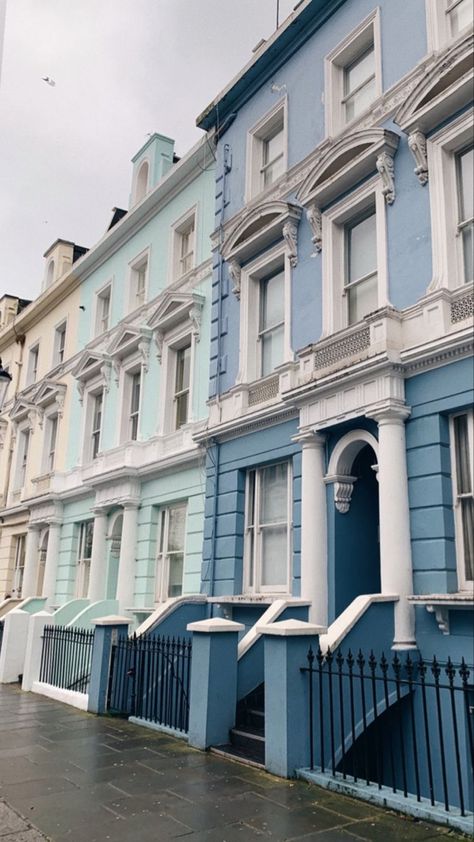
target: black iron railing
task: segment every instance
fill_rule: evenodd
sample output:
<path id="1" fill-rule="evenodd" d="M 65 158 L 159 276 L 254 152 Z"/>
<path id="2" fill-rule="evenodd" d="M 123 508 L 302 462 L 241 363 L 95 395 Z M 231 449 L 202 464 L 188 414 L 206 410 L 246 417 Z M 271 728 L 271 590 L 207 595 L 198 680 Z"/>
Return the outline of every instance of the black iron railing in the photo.
<path id="1" fill-rule="evenodd" d="M 72 690 L 83 693 L 87 693 L 89 687 L 94 636 L 94 632 L 85 629 L 56 626 L 44 626 L 43 641 L 40 668 L 40 681 L 60 688 Z"/>
<path id="2" fill-rule="evenodd" d="M 435 657 L 431 662 L 394 655 L 390 661 L 383 655 L 378 660 L 372 652 L 366 658 L 360 650 L 355 657 L 350 650 L 345 656 L 341 651 L 324 653 L 310 649 L 302 672 L 308 674 L 309 750 L 310 767 L 332 776 L 389 789 L 406 797 L 428 798 L 432 806 L 441 803 L 446 811 L 458 807 L 463 817 L 473 807 L 472 774 L 474 766 L 473 735 L 474 687 L 469 683 L 470 671 L 463 658 L 461 665 L 454 665 L 450 659 L 442 665 Z"/>
<path id="3" fill-rule="evenodd" d="M 112 647 L 112 654 L 109 684 L 108 705 L 110 712 L 134 716 L 184 732 L 188 731 L 189 715 L 189 698 L 192 643 L 187 639 L 143 635 L 123 638 Z"/>

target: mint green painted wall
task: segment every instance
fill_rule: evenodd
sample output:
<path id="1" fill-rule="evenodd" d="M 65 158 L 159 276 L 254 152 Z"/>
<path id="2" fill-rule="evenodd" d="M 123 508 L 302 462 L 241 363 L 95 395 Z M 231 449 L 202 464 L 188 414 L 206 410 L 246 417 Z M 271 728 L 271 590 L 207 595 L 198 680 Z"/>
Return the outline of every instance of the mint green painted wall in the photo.
<path id="1" fill-rule="evenodd" d="M 59 555 L 56 582 L 56 594 L 55 601 L 58 606 L 74 597 L 76 574 L 76 564 L 78 549 L 79 525 L 81 521 L 93 518 L 92 508 L 94 504 L 94 495 L 64 503 L 63 514 L 63 524 L 61 530 Z"/>
<path id="2" fill-rule="evenodd" d="M 158 516 L 159 508 L 174 502 L 188 500 L 187 514 L 183 592 L 188 593 L 199 593 L 201 568 L 204 513 L 204 486 L 205 478 L 203 468 L 192 467 L 143 483 L 141 490 L 141 507 L 139 511 L 137 546 L 136 578 L 135 589 L 136 594 L 135 605 L 139 607 L 151 607 L 154 603 L 154 596 L 158 534 Z"/>

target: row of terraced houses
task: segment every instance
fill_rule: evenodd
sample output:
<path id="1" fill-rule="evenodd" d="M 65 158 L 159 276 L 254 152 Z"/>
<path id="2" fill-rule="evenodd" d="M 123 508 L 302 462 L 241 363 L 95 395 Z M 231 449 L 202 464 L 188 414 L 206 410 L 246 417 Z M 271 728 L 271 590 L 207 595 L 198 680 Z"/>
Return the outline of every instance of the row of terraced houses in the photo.
<path id="1" fill-rule="evenodd" d="M 405 809 L 457 815 L 460 828 L 472 809 L 474 501 L 472 0 L 303 0 L 197 119 L 204 137 L 181 159 L 175 155 L 173 140 L 155 133 L 134 157 L 129 210 L 115 209 L 105 234 L 91 249 L 58 238 L 46 252 L 42 292 L 32 303 L 7 294 L 0 301 L 0 349 L 4 398 L 0 418 L 0 626 L 0 679 L 48 690 L 37 669 L 44 668 L 44 629 L 95 631 L 118 669 L 116 647 L 177 645 L 167 667 L 175 678 L 193 650 L 180 730 L 199 748 L 222 747 L 282 775 L 297 774 L 360 794 L 371 787 Z M 89 681 L 105 700 L 90 710 L 110 709 L 116 679 Z M 138 719 L 162 721 L 145 710 Z M 134 715 L 129 695 L 121 706 Z"/>

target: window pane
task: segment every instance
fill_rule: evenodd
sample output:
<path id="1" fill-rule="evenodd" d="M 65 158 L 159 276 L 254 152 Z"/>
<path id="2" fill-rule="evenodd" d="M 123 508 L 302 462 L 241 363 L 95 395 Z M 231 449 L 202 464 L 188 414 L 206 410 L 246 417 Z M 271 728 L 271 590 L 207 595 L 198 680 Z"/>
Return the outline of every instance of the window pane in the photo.
<path id="1" fill-rule="evenodd" d="M 351 64 L 346 67 L 344 71 L 344 89 L 345 95 L 349 95 L 353 91 L 360 86 L 373 75 L 375 74 L 375 57 L 374 48 L 372 45 L 364 54 L 360 56 Z"/>
<path id="2" fill-rule="evenodd" d="M 181 553 L 176 553 L 169 556 L 169 574 L 168 593 L 168 597 L 176 597 L 182 594 L 183 571 L 184 563 L 184 555 Z"/>
<path id="3" fill-rule="evenodd" d="M 449 12 L 451 31 L 451 33 L 454 37 L 466 27 L 472 24 L 473 18 L 473 0 L 461 0 L 461 2 L 453 9 Z"/>
<path id="4" fill-rule="evenodd" d="M 462 230 L 463 255 L 464 269 L 464 279 L 467 284 L 473 280 L 474 280 L 474 224 L 471 223 Z"/>
<path id="5" fill-rule="evenodd" d="M 272 277 L 261 282 L 262 302 L 261 324 L 263 329 L 277 325 L 284 321 L 284 272 L 280 272 Z"/>
<path id="6" fill-rule="evenodd" d="M 138 412 L 139 408 L 140 398 L 140 389 L 141 381 L 140 374 L 134 374 L 132 379 L 131 400 L 131 412 L 134 413 Z"/>
<path id="7" fill-rule="evenodd" d="M 287 497 L 288 489 L 287 474 L 288 468 L 287 463 L 282 463 L 262 469 L 261 478 L 261 523 L 264 524 L 287 521 Z"/>
<path id="8" fill-rule="evenodd" d="M 186 509 L 184 506 L 169 508 L 168 546 L 167 552 L 184 551 L 185 524 L 186 516 Z"/>
<path id="9" fill-rule="evenodd" d="M 262 574 L 261 578 L 262 586 L 281 586 L 287 583 L 287 526 L 277 526 L 275 527 L 267 527 L 262 530 Z"/>
<path id="10" fill-rule="evenodd" d="M 186 346 L 188 347 L 178 350 L 176 357 L 176 392 L 180 392 L 190 388 L 190 373 L 191 351 L 191 346 Z"/>
<path id="11" fill-rule="evenodd" d="M 470 147 L 458 155 L 458 184 L 459 196 L 460 222 L 472 219 L 474 215 L 474 193 L 473 189 L 474 181 L 474 147 Z"/>
<path id="12" fill-rule="evenodd" d="M 469 450 L 468 427 L 468 415 L 461 415 L 454 418 L 456 472 L 457 480 L 457 494 L 468 493 L 472 491 L 471 478 L 471 460 Z"/>
<path id="13" fill-rule="evenodd" d="M 346 100 L 345 105 L 345 118 L 347 123 L 354 119 L 368 108 L 375 98 L 376 89 L 375 84 L 375 79 L 371 79 L 360 89 Z"/>
<path id="14" fill-rule="evenodd" d="M 270 374 L 279 365 L 283 363 L 284 359 L 284 326 L 282 326 L 262 335 L 262 359 L 261 376 L 264 377 Z"/>
<path id="15" fill-rule="evenodd" d="M 283 153 L 284 143 L 284 136 L 283 129 L 280 129 L 274 136 L 264 141 L 263 148 L 263 164 L 265 165 L 273 161 Z"/>
<path id="16" fill-rule="evenodd" d="M 349 324 L 353 324 L 363 319 L 365 315 L 377 309 L 378 303 L 378 280 L 376 274 L 353 286 L 348 291 L 348 320 Z"/>
<path id="17" fill-rule="evenodd" d="M 465 577 L 468 582 L 474 580 L 474 497 L 461 498 L 461 510 L 462 522 L 463 538 Z"/>
<path id="18" fill-rule="evenodd" d="M 366 275 L 376 272 L 377 266 L 376 225 L 376 217 L 375 212 L 371 214 L 357 223 L 348 227 L 348 282 L 350 283 Z"/>

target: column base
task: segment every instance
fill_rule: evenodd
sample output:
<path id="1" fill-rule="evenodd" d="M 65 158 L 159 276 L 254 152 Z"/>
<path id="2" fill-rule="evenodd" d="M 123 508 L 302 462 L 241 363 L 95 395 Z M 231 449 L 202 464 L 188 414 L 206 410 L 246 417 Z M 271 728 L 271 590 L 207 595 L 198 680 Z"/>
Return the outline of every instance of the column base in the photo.
<path id="1" fill-rule="evenodd" d="M 395 651 L 414 650 L 418 649 L 417 643 L 413 639 L 408 641 L 394 641 L 391 647 L 391 651 Z"/>

